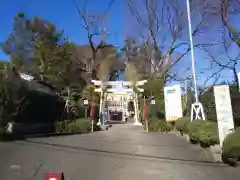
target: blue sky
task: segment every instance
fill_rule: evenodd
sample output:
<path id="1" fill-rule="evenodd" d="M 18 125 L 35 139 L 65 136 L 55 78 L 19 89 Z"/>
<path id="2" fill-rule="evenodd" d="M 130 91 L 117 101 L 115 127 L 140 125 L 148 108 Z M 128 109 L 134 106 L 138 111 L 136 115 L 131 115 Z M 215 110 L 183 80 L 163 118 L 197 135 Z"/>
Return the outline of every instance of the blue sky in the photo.
<path id="1" fill-rule="evenodd" d="M 0 10 L 1 14 L 0 19 L 1 26 L 0 31 L 0 42 L 7 40 L 8 33 L 12 31 L 13 17 L 16 16 L 18 12 L 24 12 L 26 16 L 30 18 L 34 16 L 37 16 L 41 18 L 46 19 L 55 24 L 60 29 L 64 29 L 65 35 L 69 37 L 69 39 L 75 43 L 79 44 L 83 44 L 87 43 L 86 36 L 83 29 L 79 26 L 80 22 L 78 14 L 76 9 L 73 4 L 72 0 L 0 0 Z M 121 46 L 125 35 L 126 27 L 129 23 L 127 21 L 127 17 L 125 9 L 123 0 L 115 0 L 109 12 L 105 23 L 107 24 L 107 31 L 111 33 L 108 37 L 108 41 L 115 45 Z M 195 51 L 195 55 L 197 74 L 199 76 L 198 80 L 201 84 L 203 82 L 208 73 L 204 76 L 199 74 L 203 66 L 209 66 L 205 58 L 206 58 L 204 54 L 198 51 Z M 92 11 L 96 11 L 100 12 L 105 11 L 109 4 L 110 0 L 87 0 Z M 190 65 L 191 61 L 190 52 L 189 55 L 185 57 L 185 64 Z M 0 60 L 5 60 L 9 58 L 0 50 Z M 223 78 L 229 78 L 229 72 L 223 73 Z M 135 29 L 131 27 L 131 31 L 135 31 Z"/>
<path id="2" fill-rule="evenodd" d="M 24 12 L 27 17 L 37 16 L 48 20 L 56 25 L 60 29 L 64 29 L 65 35 L 69 37 L 70 40 L 76 43 L 81 44 L 87 43 L 86 37 L 84 31 L 79 24 L 80 22 L 79 17 L 72 1 L 73 0 L 1 0 L 0 5 L 0 11 L 2 15 L 0 17 L 1 26 L 0 31 L 0 43 L 7 39 L 8 33 L 12 31 L 13 17 L 17 15 L 18 12 Z M 121 16 L 123 9 L 123 0 L 115 0 L 111 8 L 108 13 L 107 24 L 111 24 L 108 27 L 108 31 L 111 33 L 108 38 L 110 42 L 117 45 L 121 42 L 120 37 L 123 36 L 123 16 Z M 105 11 L 109 4 L 110 0 L 106 0 L 102 1 L 98 0 L 91 0 L 89 6 L 95 11 Z M 0 60 L 8 58 L 4 53 L 0 51 Z"/>

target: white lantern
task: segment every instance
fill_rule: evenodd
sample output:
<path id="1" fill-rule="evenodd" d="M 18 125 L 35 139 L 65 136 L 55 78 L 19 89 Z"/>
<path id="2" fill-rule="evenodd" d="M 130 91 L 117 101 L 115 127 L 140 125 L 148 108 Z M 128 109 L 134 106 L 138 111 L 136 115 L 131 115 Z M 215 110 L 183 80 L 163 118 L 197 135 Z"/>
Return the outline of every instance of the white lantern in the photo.
<path id="1" fill-rule="evenodd" d="M 153 95 L 150 99 L 150 103 L 151 105 L 155 105 L 156 104 L 155 97 Z"/>
<path id="2" fill-rule="evenodd" d="M 88 105 L 88 100 L 86 98 L 84 101 L 84 105 Z"/>
<path id="3" fill-rule="evenodd" d="M 151 105 L 155 105 L 155 99 L 152 99 L 150 102 Z"/>

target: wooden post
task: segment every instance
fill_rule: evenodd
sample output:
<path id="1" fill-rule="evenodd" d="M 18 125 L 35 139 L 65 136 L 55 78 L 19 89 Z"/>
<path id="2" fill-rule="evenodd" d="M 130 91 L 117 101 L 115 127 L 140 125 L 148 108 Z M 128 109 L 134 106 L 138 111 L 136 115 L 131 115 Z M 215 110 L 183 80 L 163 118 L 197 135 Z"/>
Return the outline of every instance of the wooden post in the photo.
<path id="1" fill-rule="evenodd" d="M 149 132 L 148 125 L 147 111 L 147 107 L 145 97 L 144 95 L 144 107 L 143 111 L 144 119 L 146 127 L 147 132 Z"/>

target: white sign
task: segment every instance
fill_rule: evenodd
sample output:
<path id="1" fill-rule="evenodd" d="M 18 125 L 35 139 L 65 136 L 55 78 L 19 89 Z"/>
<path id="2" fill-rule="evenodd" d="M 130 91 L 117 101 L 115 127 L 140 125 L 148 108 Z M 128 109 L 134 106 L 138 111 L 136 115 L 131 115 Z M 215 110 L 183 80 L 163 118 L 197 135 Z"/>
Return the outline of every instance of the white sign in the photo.
<path id="1" fill-rule="evenodd" d="M 175 86 L 164 87 L 164 91 L 165 107 L 165 115 L 166 121 L 172 121 L 177 120 L 177 119 L 182 117 L 183 116 L 182 109 L 181 91 L 181 89 L 180 85 L 173 85 Z"/>
<path id="2" fill-rule="evenodd" d="M 234 128 L 234 124 L 232 110 L 231 101 L 230 97 L 229 86 L 227 85 L 220 85 L 218 86 L 214 86 L 214 94 L 215 98 L 216 110 L 218 124 L 218 128 L 220 144 L 222 147 L 222 144 L 227 135 L 232 132 Z"/>

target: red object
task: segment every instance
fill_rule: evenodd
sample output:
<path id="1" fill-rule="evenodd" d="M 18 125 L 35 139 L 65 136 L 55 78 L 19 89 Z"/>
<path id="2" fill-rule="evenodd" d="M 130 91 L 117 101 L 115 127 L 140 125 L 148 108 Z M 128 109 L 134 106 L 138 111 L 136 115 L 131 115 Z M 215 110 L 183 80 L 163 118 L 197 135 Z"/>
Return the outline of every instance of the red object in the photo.
<path id="1" fill-rule="evenodd" d="M 64 176 L 62 172 L 60 173 L 45 173 L 44 180 L 64 180 Z"/>
<path id="2" fill-rule="evenodd" d="M 144 105 L 143 109 L 144 107 L 143 112 L 143 120 L 147 121 L 145 120 L 147 120 L 147 105 L 144 101 Z"/>
<path id="3" fill-rule="evenodd" d="M 90 112 L 90 116 L 91 120 L 94 120 L 94 103 L 92 103 L 91 106 Z"/>

